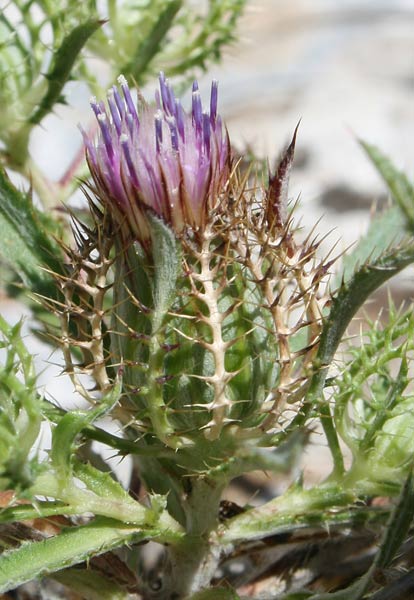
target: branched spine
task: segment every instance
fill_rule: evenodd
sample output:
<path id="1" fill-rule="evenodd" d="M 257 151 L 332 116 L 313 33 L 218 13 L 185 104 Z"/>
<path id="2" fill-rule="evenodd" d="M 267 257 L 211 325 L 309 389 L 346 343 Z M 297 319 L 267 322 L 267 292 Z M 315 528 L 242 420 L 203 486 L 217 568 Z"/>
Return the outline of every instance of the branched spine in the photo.
<path id="1" fill-rule="evenodd" d="M 89 402 L 94 401 L 91 395 L 79 378 L 79 374 L 90 374 L 97 388 L 101 392 L 107 391 L 111 384 L 107 371 L 103 336 L 105 311 L 104 304 L 105 295 L 112 286 L 108 282 L 108 274 L 113 262 L 109 256 L 113 241 L 111 236 L 103 236 L 99 227 L 97 232 L 75 232 L 79 250 L 69 251 L 73 269 L 69 276 L 55 275 L 65 301 L 55 309 L 60 321 L 61 329 L 60 342 L 67 371 L 76 391 Z M 73 358 L 73 348 L 80 348 L 85 358 L 83 366 L 75 364 Z M 75 338 L 73 331 L 74 322 L 78 330 Z M 97 257 L 92 257 L 93 251 L 97 252 Z M 92 233 L 97 237 L 93 241 Z"/>
<path id="2" fill-rule="evenodd" d="M 266 431 L 273 428 L 278 422 L 288 403 L 291 405 L 299 403 L 306 391 L 303 385 L 307 370 L 312 367 L 312 362 L 319 340 L 323 299 L 318 297 L 319 285 L 329 266 L 316 261 L 315 255 L 318 244 L 306 240 L 301 244 L 296 244 L 293 238 L 291 221 L 272 223 L 266 223 L 264 217 L 256 217 L 248 197 L 239 195 L 239 209 L 242 226 L 238 229 L 234 244 L 241 261 L 251 274 L 255 285 L 261 290 L 263 301 L 262 309 L 270 314 L 279 373 L 277 380 L 262 403 L 261 411 L 267 415 L 261 426 L 261 430 Z M 307 332 L 307 339 L 300 349 L 292 349 L 295 334 L 304 327 Z"/>
<path id="3" fill-rule="evenodd" d="M 201 248 L 198 252 L 193 250 L 194 255 L 199 265 L 199 273 L 191 269 L 190 278 L 192 289 L 192 293 L 207 309 L 207 315 L 200 314 L 199 318 L 207 324 L 211 333 L 211 342 L 202 339 L 198 342 L 211 353 L 214 359 L 214 374 L 206 375 L 202 378 L 213 387 L 214 393 L 213 401 L 206 408 L 212 411 L 212 417 L 210 421 L 205 427 L 205 434 L 208 439 L 218 439 L 232 403 L 227 394 L 227 385 L 232 378 L 234 374 L 226 370 L 225 362 L 226 350 L 233 343 L 223 339 L 223 323 L 227 313 L 220 310 L 219 301 L 221 295 L 228 282 L 224 274 L 219 282 L 215 285 L 220 276 L 220 271 L 225 270 L 226 257 L 218 258 L 211 249 L 214 233 L 210 224 L 203 233 Z M 214 260 L 218 261 L 213 266 Z"/>

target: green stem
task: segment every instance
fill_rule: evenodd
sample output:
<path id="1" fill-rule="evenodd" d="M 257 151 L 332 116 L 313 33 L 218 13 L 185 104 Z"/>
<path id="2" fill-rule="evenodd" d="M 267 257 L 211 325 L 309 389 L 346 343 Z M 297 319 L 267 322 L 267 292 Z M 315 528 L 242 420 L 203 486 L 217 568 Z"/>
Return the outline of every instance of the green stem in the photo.
<path id="1" fill-rule="evenodd" d="M 217 520 L 220 500 L 223 489 L 223 485 L 211 480 L 200 478 L 191 481 L 191 489 L 182 503 L 186 518 L 186 534 L 179 541 L 168 548 L 169 576 L 171 580 L 166 583 L 166 596 L 160 596 L 158 600 L 166 600 L 172 597 L 179 599 L 184 598 L 209 586 L 212 578 L 217 568 L 220 556 L 217 545 L 211 544 L 210 534 L 217 526 Z"/>

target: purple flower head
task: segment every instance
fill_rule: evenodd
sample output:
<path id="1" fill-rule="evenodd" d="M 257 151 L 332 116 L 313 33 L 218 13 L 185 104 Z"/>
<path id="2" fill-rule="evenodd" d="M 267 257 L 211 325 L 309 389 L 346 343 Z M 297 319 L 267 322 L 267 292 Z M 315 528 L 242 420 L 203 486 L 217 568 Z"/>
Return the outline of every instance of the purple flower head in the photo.
<path id="1" fill-rule="evenodd" d="M 184 111 L 166 77 L 161 73 L 159 77 L 159 90 L 155 94 L 156 107 L 149 106 L 141 98 L 137 109 L 125 78 L 121 75 L 118 80 L 121 92 L 115 85 L 108 93 L 107 105 L 92 98 L 91 105 L 99 125 L 99 136 L 95 145 L 82 130 L 86 149 L 86 156 L 99 198 L 111 212 L 114 218 L 127 226 L 134 237 L 144 244 L 151 238 L 146 214 L 149 208 L 180 234 L 186 226 L 196 231 L 204 226 L 210 210 L 214 206 L 229 176 L 230 156 L 229 141 L 217 112 L 217 81 L 212 82 L 209 112 L 204 111 L 197 82 L 193 84 L 191 115 Z"/>

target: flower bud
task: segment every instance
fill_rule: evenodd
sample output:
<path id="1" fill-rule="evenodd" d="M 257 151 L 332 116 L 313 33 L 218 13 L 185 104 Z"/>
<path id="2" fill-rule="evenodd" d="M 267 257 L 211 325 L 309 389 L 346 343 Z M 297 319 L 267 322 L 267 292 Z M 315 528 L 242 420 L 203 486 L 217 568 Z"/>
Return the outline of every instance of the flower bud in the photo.
<path id="1" fill-rule="evenodd" d="M 159 89 L 156 93 L 156 106 L 149 106 L 140 98 L 137 108 L 125 79 L 122 75 L 118 79 L 122 94 L 115 85 L 108 93 L 107 105 L 92 98 L 91 105 L 98 122 L 100 133 L 95 145 L 83 132 L 88 163 L 94 181 L 96 194 L 118 224 L 134 239 L 147 246 L 151 236 L 146 211 L 151 211 L 169 225 L 178 235 L 188 227 L 195 231 L 204 227 L 210 210 L 214 207 L 229 175 L 230 154 L 228 137 L 217 114 L 217 81 L 212 82 L 209 112 L 204 111 L 197 82 L 193 84 L 191 114 L 185 112 L 162 72 L 159 77 Z"/>

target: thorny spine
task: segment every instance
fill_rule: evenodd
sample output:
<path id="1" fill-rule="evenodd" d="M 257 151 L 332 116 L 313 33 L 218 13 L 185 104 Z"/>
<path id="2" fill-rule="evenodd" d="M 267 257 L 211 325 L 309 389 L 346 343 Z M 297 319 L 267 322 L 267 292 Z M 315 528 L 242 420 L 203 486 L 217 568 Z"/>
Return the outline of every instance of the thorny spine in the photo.
<path id="1" fill-rule="evenodd" d="M 263 309 L 269 311 L 274 329 L 274 334 L 278 350 L 278 362 L 280 369 L 277 384 L 268 394 L 260 410 L 267 415 L 261 426 L 262 431 L 269 431 L 278 423 L 287 405 L 298 406 L 306 391 L 303 386 L 307 370 L 312 369 L 312 362 L 317 349 L 322 321 L 322 310 L 326 300 L 323 296 L 318 297 L 318 291 L 322 278 L 326 275 L 329 265 L 317 262 L 315 255 L 319 244 L 310 242 L 309 236 L 300 246 L 295 244 L 291 233 L 292 225 L 290 218 L 284 223 L 277 221 L 265 224 L 263 214 L 258 220 L 246 203 L 246 198 L 240 198 L 243 223 L 248 215 L 248 225 L 240 228 L 240 234 L 236 244 L 241 261 L 247 268 L 253 278 L 254 282 L 262 291 L 264 302 Z M 291 350 L 292 336 L 303 327 L 307 329 L 307 345 L 296 351 Z M 293 311 L 301 304 L 301 313 L 295 323 L 291 323 Z"/>
<path id="2" fill-rule="evenodd" d="M 102 227 L 98 226 L 95 232 L 82 228 L 82 232 L 75 224 L 74 228 L 78 246 L 78 251 L 68 250 L 73 266 L 72 273 L 67 277 L 56 275 L 58 283 L 64 297 L 65 309 L 58 311 L 62 331 L 61 340 L 61 346 L 67 371 L 77 393 L 90 402 L 92 397 L 79 378 L 79 374 L 87 374 L 91 376 L 98 390 L 103 393 L 108 390 L 112 384 L 107 372 L 103 335 L 103 324 L 105 315 L 104 298 L 111 286 L 108 282 L 108 274 L 114 260 L 109 256 L 113 243 L 112 236 L 105 236 Z M 84 357 L 84 364 L 75 364 L 73 357 L 73 351 L 75 347 L 80 348 Z M 74 339 L 71 329 L 74 321 L 78 325 L 78 336 Z M 90 328 L 89 332 L 83 327 L 87 322 Z M 93 251 L 98 255 L 92 259 Z"/>
<path id="3" fill-rule="evenodd" d="M 217 257 L 211 249 L 211 245 L 214 237 L 213 227 L 209 224 L 202 234 L 201 248 L 199 252 L 193 250 L 194 255 L 200 266 L 198 274 L 193 268 L 189 272 L 192 294 L 205 305 L 208 311 L 207 315 L 199 314 L 198 318 L 206 323 L 210 329 L 212 340 L 211 344 L 205 340 L 197 340 L 213 355 L 215 370 L 213 374 L 203 378 L 214 388 L 214 398 L 210 405 L 205 408 L 212 410 L 212 418 L 205 428 L 205 434 L 208 439 L 217 439 L 226 421 L 226 417 L 231 405 L 231 400 L 227 397 L 226 386 L 234 374 L 227 371 L 225 365 L 226 350 L 232 344 L 223 339 L 222 325 L 227 313 L 220 312 L 219 303 L 220 296 L 228 283 L 224 274 L 220 278 L 220 272 L 223 268 L 222 261 L 226 262 L 226 258 Z M 203 291 L 200 290 L 196 283 L 201 284 Z"/>

